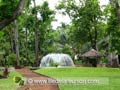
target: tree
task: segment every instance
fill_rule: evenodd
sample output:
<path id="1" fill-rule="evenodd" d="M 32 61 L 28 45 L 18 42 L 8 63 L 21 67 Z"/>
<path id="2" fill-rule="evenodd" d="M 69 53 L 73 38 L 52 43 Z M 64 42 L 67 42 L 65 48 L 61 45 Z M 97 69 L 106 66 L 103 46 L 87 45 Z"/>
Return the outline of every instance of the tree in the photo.
<path id="1" fill-rule="evenodd" d="M 39 57 L 41 58 L 41 57 L 44 53 L 43 47 L 45 49 L 46 49 L 45 46 L 45 42 L 46 44 L 50 42 L 46 42 L 49 40 L 48 36 L 49 38 L 49 33 L 50 35 L 52 31 L 53 32 L 51 24 L 54 19 L 54 14 L 55 12 L 49 8 L 49 5 L 47 1 L 45 1 L 42 5 L 37 7 L 37 10 L 39 17 L 38 25 L 39 23 L 38 28 L 39 26 L 39 34 L 38 32 L 39 36 L 38 39 L 39 37 L 39 44 L 40 42 L 39 49 L 39 55 L 40 53 Z M 49 46 L 50 45 L 46 46 L 49 47 Z"/>
<path id="2" fill-rule="evenodd" d="M 95 49 L 97 49 L 96 44 L 97 44 L 98 36 L 100 32 L 99 33 L 100 26 L 99 26 L 102 21 L 101 19 L 102 15 L 102 12 L 100 8 L 99 1 L 97 0 L 79 0 L 79 2 L 75 3 L 75 0 L 66 0 L 66 2 L 63 1 L 65 0 L 63 0 L 59 6 L 58 5 L 58 9 L 65 9 L 65 13 L 64 11 L 63 14 L 68 14 L 71 19 L 72 19 L 72 23 L 71 30 L 74 30 L 70 32 L 73 34 L 74 41 L 79 42 L 79 45 L 81 42 L 81 44 L 85 42 L 86 41 L 90 41 L 91 43 L 91 47 Z"/>
<path id="3" fill-rule="evenodd" d="M 38 36 L 38 19 L 37 14 L 38 16 L 36 8 L 36 4 L 35 0 L 33 0 L 34 6 L 34 12 L 33 12 L 35 19 L 34 26 L 35 24 L 34 28 L 34 32 L 35 34 L 34 33 L 35 39 L 35 60 L 36 58 L 35 63 L 37 67 L 39 63 L 39 51 L 38 44 L 39 46 L 38 42 L 39 43 L 38 39 L 39 41 Z"/>
<path id="4" fill-rule="evenodd" d="M 119 24 L 120 24 L 120 1 L 118 0 L 112 0 L 114 1 L 110 0 L 111 4 L 113 4 L 117 15 Z"/>
<path id="5" fill-rule="evenodd" d="M 26 2 L 24 10 L 19 17 L 12 21 L 14 23 L 12 23 L 8 25 L 4 28 L 3 27 L 3 32 L 6 34 L 3 36 L 1 36 L 5 39 L 1 41 L 0 45 L 1 50 L 0 51 L 5 51 L 5 53 L 4 57 L 5 61 L 8 61 L 8 59 L 7 59 L 11 53 L 17 53 L 17 55 L 19 58 L 19 63 L 17 58 L 17 66 L 20 62 L 20 65 L 33 65 L 34 62 L 37 66 L 39 65 L 40 57 L 48 52 L 45 51 L 47 47 L 48 50 L 49 45 L 52 46 L 49 41 L 52 41 L 54 34 L 51 33 L 55 32 L 52 30 L 51 22 L 53 21 L 54 15 L 54 11 L 49 8 L 48 2 L 44 2 L 43 5 L 38 6 L 34 5 L 34 7 L 30 6 L 31 1 L 33 1 L 34 0 L 30 0 Z M 5 4 L 5 6 L 4 6 L 7 12 L 3 12 L 3 9 L 0 8 L 1 9 L 0 12 L 3 14 L 0 14 L 0 20 L 7 19 L 11 18 L 17 6 L 18 0 L 4 0 L 3 1 Z M 35 48 L 37 44 L 36 54 L 37 52 L 37 59 L 35 59 Z M 39 45 L 34 42 L 37 40 L 37 43 L 41 43 Z M 11 1 L 15 2 L 13 3 L 11 3 Z M 35 41 L 35 39 L 36 35 L 37 37 Z M 18 37 L 19 35 L 19 39 Z M 20 57 L 19 55 L 20 53 Z M 35 3 L 35 0 L 34 1 Z"/>
<path id="6" fill-rule="evenodd" d="M 28 0 L 20 0 L 19 3 L 14 12 L 12 11 L 11 10 L 12 15 L 11 15 L 8 17 L 7 17 L 2 20 L 0 20 L 0 29 L 4 28 L 6 26 L 16 19 L 21 13 L 25 4 L 25 2 Z M 3 4 L 0 8 L 5 8 L 7 8 L 5 6 L 7 5 L 4 6 Z M 5 12 L 3 11 L 4 9 L 1 11 L 3 12 L 0 12 L 1 13 Z M 10 1 L 10 0 L 9 0 L 6 2 Z M 2 0 L 2 1 L 3 1 L 4 0 Z M 9 7 L 8 6 L 8 8 L 9 8 Z M 12 2 L 12 0 L 11 1 Z"/>
<path id="7" fill-rule="evenodd" d="M 110 36 L 110 47 L 111 49 L 109 50 L 113 51 L 117 51 L 119 55 L 120 51 L 120 47 L 119 49 L 120 41 L 119 43 L 120 39 L 120 27 L 119 14 L 119 10 L 120 8 L 117 0 L 113 0 L 115 1 L 111 1 L 110 4 L 110 16 L 108 20 L 108 29 L 107 27 L 108 31 L 108 32 Z"/>
<path id="8" fill-rule="evenodd" d="M 16 66 L 20 66 L 19 57 L 20 59 L 19 50 L 19 45 L 18 34 L 18 30 L 17 21 L 14 21 L 13 25 L 14 35 L 15 47 L 16 59 L 17 59 L 16 62 Z"/>

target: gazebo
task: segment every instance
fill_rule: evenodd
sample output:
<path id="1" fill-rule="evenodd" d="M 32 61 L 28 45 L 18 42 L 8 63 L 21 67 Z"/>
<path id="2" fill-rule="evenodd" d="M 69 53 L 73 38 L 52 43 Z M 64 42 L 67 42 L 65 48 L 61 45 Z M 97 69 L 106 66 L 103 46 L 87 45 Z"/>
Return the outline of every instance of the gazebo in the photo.
<path id="1" fill-rule="evenodd" d="M 84 57 L 95 58 L 97 58 L 103 56 L 104 56 L 104 55 L 94 49 L 91 49 L 91 50 L 87 52 L 80 56 Z"/>
<path id="2" fill-rule="evenodd" d="M 90 64 L 94 67 L 96 67 L 99 61 L 98 62 L 98 58 L 101 58 L 99 57 L 106 56 L 102 54 L 96 50 L 95 49 L 91 49 L 91 50 L 87 52 L 80 56 L 81 57 L 83 58 L 86 63 Z"/>

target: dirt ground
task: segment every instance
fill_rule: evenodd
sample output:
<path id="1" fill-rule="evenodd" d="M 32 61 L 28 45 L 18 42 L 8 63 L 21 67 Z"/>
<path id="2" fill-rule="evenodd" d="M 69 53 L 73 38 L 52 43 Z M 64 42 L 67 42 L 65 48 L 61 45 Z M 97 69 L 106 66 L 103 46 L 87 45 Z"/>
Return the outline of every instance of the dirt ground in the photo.
<path id="1" fill-rule="evenodd" d="M 51 80 L 55 81 L 56 80 L 47 76 L 36 73 L 29 69 L 25 68 L 22 69 L 17 69 L 18 72 L 22 74 L 22 76 L 26 78 L 27 80 L 25 84 L 25 85 L 22 86 L 17 89 L 20 90 L 59 90 L 59 88 L 58 84 L 54 83 L 49 83 L 48 80 L 51 81 L 49 80 L 53 81 Z M 38 80 L 41 81 L 43 81 L 43 83 L 41 82 L 42 83 L 38 82 Z"/>

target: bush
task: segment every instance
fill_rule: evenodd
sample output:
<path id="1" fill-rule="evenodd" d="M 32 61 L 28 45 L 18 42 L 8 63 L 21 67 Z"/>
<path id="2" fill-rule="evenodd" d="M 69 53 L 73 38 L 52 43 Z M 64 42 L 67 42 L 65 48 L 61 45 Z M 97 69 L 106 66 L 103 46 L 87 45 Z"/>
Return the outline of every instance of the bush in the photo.
<path id="1" fill-rule="evenodd" d="M 101 57 L 101 59 L 102 63 L 106 63 L 107 65 L 108 61 L 108 57 Z"/>
<path id="2" fill-rule="evenodd" d="M 24 80 L 20 80 L 19 85 L 20 86 L 24 85 Z"/>
<path id="3" fill-rule="evenodd" d="M 50 66 L 55 67 L 56 67 L 60 64 L 56 62 L 54 62 L 50 64 Z"/>
<path id="4" fill-rule="evenodd" d="M 21 81 L 21 77 L 16 77 L 18 76 L 14 77 L 14 79 L 13 79 L 15 83 L 19 83 Z"/>
<path id="5" fill-rule="evenodd" d="M 30 50 L 27 56 L 26 53 L 22 52 L 22 53 L 19 60 L 20 60 L 20 65 L 23 66 L 33 66 L 34 65 L 34 61 L 35 59 L 34 52 L 33 54 Z"/>
<path id="6" fill-rule="evenodd" d="M 74 60 L 74 64 L 79 65 L 83 64 L 82 61 L 83 60 Z"/>
<path id="7" fill-rule="evenodd" d="M 8 65 L 15 65 L 16 59 L 17 59 L 16 54 L 13 53 L 11 54 L 7 57 L 7 61 Z"/>
<path id="8" fill-rule="evenodd" d="M 24 85 L 24 81 L 21 77 L 15 76 L 13 79 L 15 83 L 18 83 L 20 87 L 21 86 Z"/>

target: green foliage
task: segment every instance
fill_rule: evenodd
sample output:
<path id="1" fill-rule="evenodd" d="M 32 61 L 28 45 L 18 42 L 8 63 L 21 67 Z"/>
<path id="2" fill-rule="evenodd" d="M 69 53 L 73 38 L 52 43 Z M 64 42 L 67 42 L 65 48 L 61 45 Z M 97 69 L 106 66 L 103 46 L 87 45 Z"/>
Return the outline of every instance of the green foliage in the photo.
<path id="1" fill-rule="evenodd" d="M 19 84 L 19 86 L 25 85 L 24 84 L 24 80 L 21 78 L 23 77 L 15 76 L 13 79 L 15 83 Z"/>
<path id="2" fill-rule="evenodd" d="M 39 40 L 38 40 L 40 44 L 38 50 L 39 48 L 40 54 L 40 58 L 45 54 L 49 52 L 49 49 L 48 51 L 44 48 L 48 48 L 50 43 L 52 42 L 52 38 L 53 38 L 51 22 L 53 21 L 54 15 L 55 12 L 49 8 L 48 2 L 44 2 L 43 5 L 38 6 L 34 7 L 32 7 L 30 6 L 31 0 L 28 0 L 28 1 L 25 6 L 26 6 L 21 15 L 16 21 L 17 21 L 16 26 L 19 32 L 18 40 L 20 55 L 20 60 L 21 66 L 26 66 L 28 65 L 33 66 L 35 58 L 34 49 L 35 45 L 34 44 L 34 39 L 35 37 L 34 32 L 37 26 L 38 32 L 38 36 Z M 5 31 L 0 31 L 0 51 L 4 51 L 5 52 L 4 59 L 4 64 L 14 65 L 15 61 L 14 55 L 10 53 L 14 53 L 16 52 L 15 47 L 14 28 L 15 28 L 12 22 L 11 25 L 7 26 L 4 30 Z M 1 12 L 1 17 L 0 19 L 9 18 L 12 14 L 15 9 L 15 7 L 17 4 L 18 0 L 4 0 L 0 2 L 0 4 L 6 3 L 7 7 L 4 8 L 9 12 Z M 38 15 L 37 20 L 34 14 L 37 12 L 39 16 Z M 55 50 L 51 49 L 50 52 L 55 51 Z M 13 1 L 12 5 L 10 5 L 10 1 L 11 2 Z M 9 11 L 8 10 L 8 6 L 9 8 L 10 9 Z M 3 16 L 2 14 L 5 14 L 3 18 Z M 8 15 L 9 13 L 10 11 L 10 15 Z M 46 45 L 45 47 L 43 46 Z M 2 9 L 2 6 L 1 7 Z M 14 9 L 11 9 L 12 8 Z M 8 16 L 5 16 L 6 15 Z M 51 45 L 52 47 L 52 44 Z"/>
<path id="3" fill-rule="evenodd" d="M 11 15 L 12 17 L 12 15 L 15 10 L 19 0 L 1 0 L 0 3 L 0 14 L 1 12 L 0 17 L 0 21 L 6 18 L 9 18 Z"/>
<path id="4" fill-rule="evenodd" d="M 8 55 L 10 56 L 7 57 L 7 61 L 8 65 L 15 65 L 16 59 L 17 59 L 16 54 L 12 53 Z"/>
<path id="5" fill-rule="evenodd" d="M 59 64 L 60 63 L 54 62 L 53 62 L 49 65 L 52 67 L 57 67 Z"/>
<path id="6" fill-rule="evenodd" d="M 45 42 L 46 44 L 47 40 L 48 38 L 49 40 L 48 36 L 49 37 L 52 31 L 51 30 L 51 22 L 53 21 L 54 15 L 54 11 L 49 8 L 48 3 L 49 2 L 44 2 L 42 6 L 38 7 L 38 13 L 39 13 L 41 18 L 39 22 L 40 23 L 39 28 L 40 31 L 39 36 L 39 41 L 40 39 L 39 44 L 40 42 L 42 47 L 43 46 Z M 49 42 L 48 43 L 49 45 Z"/>
<path id="7" fill-rule="evenodd" d="M 19 83 L 21 81 L 21 77 L 14 77 L 14 81 L 15 83 Z"/>
<path id="8" fill-rule="evenodd" d="M 3 55 L 0 54 L 0 63 L 3 59 Z M 1 52 L 0 51 L 0 53 L 1 53 Z"/>
<path id="9" fill-rule="evenodd" d="M 108 57 L 101 57 L 101 59 L 99 59 L 103 62 L 102 63 L 108 64 Z"/>
<path id="10" fill-rule="evenodd" d="M 35 57 L 33 53 L 29 52 L 27 56 L 26 57 L 26 53 L 22 54 L 20 58 L 21 67 L 22 66 L 33 66 L 34 64 Z"/>
<path id="11" fill-rule="evenodd" d="M 75 0 L 66 0 L 66 2 L 64 2 L 64 0 L 59 4 L 60 5 L 56 8 L 61 9 L 65 9 L 64 13 L 68 14 L 69 16 L 72 20 L 72 25 L 68 28 L 69 32 L 68 30 L 69 36 L 69 40 L 73 46 L 73 43 L 81 49 L 82 49 L 83 44 L 85 44 L 87 42 L 91 42 L 91 47 L 96 43 L 98 39 L 98 38 L 102 38 L 100 37 L 102 32 L 101 31 L 101 24 L 103 23 L 102 20 L 102 12 L 100 8 L 99 1 L 97 0 L 79 0 L 79 2 L 75 2 Z M 95 40 L 95 43 L 94 42 Z"/>
<path id="12" fill-rule="evenodd" d="M 24 44 L 22 45 L 24 49 L 26 46 L 25 45 L 26 43 L 29 44 L 28 46 L 27 44 L 27 48 L 29 48 L 29 50 L 27 52 L 29 51 L 30 53 L 31 54 L 27 56 L 35 55 L 33 54 L 34 52 L 34 32 L 36 28 L 38 32 L 38 39 L 40 46 L 39 44 L 39 48 L 38 48 L 41 55 L 41 56 L 49 52 L 51 52 L 50 48 L 48 51 L 48 49 L 46 49 L 50 47 L 47 47 L 52 45 L 53 34 L 51 34 L 55 31 L 52 30 L 51 22 L 53 21 L 54 15 L 55 12 L 49 8 L 48 2 L 45 1 L 42 5 L 39 5 L 33 8 L 31 8 L 28 10 L 26 10 L 26 12 L 21 18 L 20 18 L 23 23 L 24 26 L 25 24 L 25 29 L 28 30 L 25 33 L 22 29 L 21 35 L 23 36 L 23 40 L 21 40 L 21 44 Z M 36 11 L 38 15 L 37 19 L 37 21 L 35 17 Z M 24 23 L 23 17 L 26 17 L 26 21 Z M 30 39 L 26 42 L 25 39 L 24 38 Z M 23 54 L 22 52 L 25 52 L 26 50 L 25 48 L 21 53 Z M 29 59 L 31 61 L 30 59 L 34 59 L 32 58 L 26 58 L 26 60 Z M 26 15 L 26 13 L 30 13 L 28 14 L 30 15 Z M 27 32 L 27 37 L 26 35 L 25 37 L 26 33 Z M 24 41 L 25 43 L 23 43 Z M 24 32 L 24 35 L 23 34 Z"/>
<path id="13" fill-rule="evenodd" d="M 0 31 L 0 39 L 3 37 L 4 33 L 3 31 Z"/>
<path id="14" fill-rule="evenodd" d="M 49 21 L 49 20 L 53 14 L 55 12 L 49 9 L 49 5 L 47 1 L 45 1 L 41 7 L 39 7 L 41 8 L 37 10 L 39 11 L 42 18 L 42 22 Z"/>
<path id="15" fill-rule="evenodd" d="M 87 51 L 91 48 L 92 44 L 96 44 L 99 51 L 104 50 L 106 50 L 102 53 L 104 53 L 112 51 L 118 51 L 119 54 L 120 52 L 120 47 L 119 49 L 120 43 L 120 27 L 118 24 L 118 19 L 116 11 L 115 6 L 112 4 L 105 6 L 101 9 L 101 7 L 99 3 L 99 0 L 78 0 L 78 2 L 75 1 L 77 0 L 62 0 L 57 7 L 56 11 L 52 10 L 49 7 L 49 3 L 46 1 L 41 5 L 34 7 L 31 6 L 32 0 L 27 0 L 27 2 L 21 16 L 16 19 L 17 22 L 16 25 L 18 29 L 19 33 L 18 41 L 20 54 L 20 62 L 22 66 L 24 66 L 28 65 L 33 66 L 35 58 L 35 31 L 37 28 L 38 40 L 39 44 L 38 48 L 39 54 L 39 60 L 45 55 L 49 53 L 63 53 L 70 54 L 73 58 L 75 54 L 81 53 L 81 54 Z M 15 28 L 12 22 L 11 24 L 6 27 L 3 31 L 0 31 L 0 52 L 4 52 L 4 54 L 0 55 L 1 66 L 2 65 L 8 64 L 13 66 L 16 59 L 16 57 L 14 53 L 16 52 L 15 47 L 14 28 L 15 30 Z M 6 19 L 10 17 L 13 13 L 16 8 L 17 5 L 19 0 L 0 0 L 0 20 Z M 62 26 L 57 28 L 56 30 L 53 30 L 51 24 L 54 20 L 55 14 L 55 12 L 60 11 L 60 9 L 63 15 L 67 15 L 70 17 L 71 21 L 70 25 L 68 25 L 62 22 Z M 107 60 L 103 60 L 104 63 Z M 36 14 L 37 12 L 37 16 L 36 18 Z"/>
<path id="16" fill-rule="evenodd" d="M 120 53 L 120 47 L 119 49 L 120 41 L 119 43 L 120 39 L 120 26 L 118 20 L 116 9 L 116 8 L 112 3 L 110 9 L 110 14 L 111 14 L 108 20 L 108 26 L 107 31 L 108 29 L 108 33 L 110 36 L 110 43 L 111 47 L 110 45 L 110 51 L 118 51 L 116 52 Z"/>
<path id="17" fill-rule="evenodd" d="M 74 60 L 74 64 L 76 65 L 80 65 L 83 64 L 82 61 L 83 60 Z"/>
<path id="18" fill-rule="evenodd" d="M 22 80 L 19 82 L 19 86 L 25 85 L 24 84 L 24 80 Z"/>
<path id="19" fill-rule="evenodd" d="M 74 57 L 74 55 L 71 50 L 70 46 L 66 44 L 62 49 L 61 53 L 62 52 L 70 55 L 73 57 Z"/>

